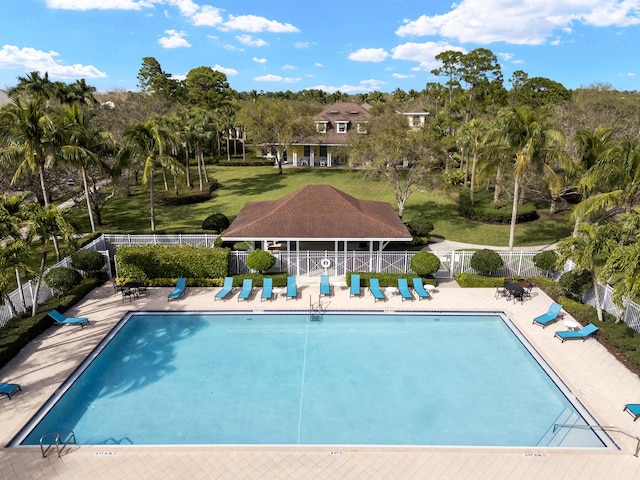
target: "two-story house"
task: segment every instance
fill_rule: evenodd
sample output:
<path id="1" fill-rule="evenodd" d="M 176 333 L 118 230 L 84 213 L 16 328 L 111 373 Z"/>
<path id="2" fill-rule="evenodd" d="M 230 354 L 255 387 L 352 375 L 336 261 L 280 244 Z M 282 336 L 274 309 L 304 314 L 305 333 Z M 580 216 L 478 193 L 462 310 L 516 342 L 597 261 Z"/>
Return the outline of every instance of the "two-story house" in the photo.
<path id="1" fill-rule="evenodd" d="M 372 118 L 372 114 L 364 107 L 356 103 L 345 103 L 330 104 L 312 118 L 316 127 L 316 134 L 301 141 L 289 147 L 288 157 L 294 166 L 303 166 L 328 167 L 347 163 L 346 150 L 349 135 L 358 134 L 366 134 L 368 121 Z"/>

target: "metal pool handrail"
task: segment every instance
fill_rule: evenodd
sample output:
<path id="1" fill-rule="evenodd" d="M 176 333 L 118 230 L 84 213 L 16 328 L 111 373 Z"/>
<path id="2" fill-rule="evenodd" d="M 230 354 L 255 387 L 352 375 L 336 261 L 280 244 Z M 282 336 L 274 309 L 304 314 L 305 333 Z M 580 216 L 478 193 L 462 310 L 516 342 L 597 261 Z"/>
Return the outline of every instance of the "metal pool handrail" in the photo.
<path id="1" fill-rule="evenodd" d="M 75 434 L 72 430 L 68 432 L 60 432 L 62 433 L 55 432 L 44 434 L 40 439 L 40 446 L 43 458 L 46 458 L 46 454 L 51 447 L 55 444 L 58 457 L 60 457 L 62 452 L 67 445 L 71 444 L 77 444 Z M 45 449 L 44 442 L 45 438 L 51 437 L 55 437 L 53 439 Z M 62 442 L 62 447 L 60 447 L 61 443 L 61 439 L 63 436 L 67 439 Z"/>
<path id="2" fill-rule="evenodd" d="M 556 429 L 565 427 L 567 428 L 590 429 L 600 429 L 604 431 L 610 430 L 619 432 L 633 438 L 637 441 L 634 456 L 638 457 L 640 449 L 640 437 L 633 433 L 620 427 L 614 426 L 607 426 L 595 425 L 593 426 L 587 425 L 559 424 L 554 424 L 553 429 L 554 434 Z"/>

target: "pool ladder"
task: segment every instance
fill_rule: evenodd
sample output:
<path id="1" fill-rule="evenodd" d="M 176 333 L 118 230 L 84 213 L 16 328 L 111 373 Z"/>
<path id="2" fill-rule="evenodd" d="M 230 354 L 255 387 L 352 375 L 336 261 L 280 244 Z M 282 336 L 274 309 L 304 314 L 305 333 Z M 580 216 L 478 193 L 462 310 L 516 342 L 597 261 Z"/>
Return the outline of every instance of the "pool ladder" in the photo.
<path id="1" fill-rule="evenodd" d="M 310 295 L 309 319 L 311 321 L 322 321 L 322 314 L 325 310 L 322 304 L 322 300 L 320 295 L 317 304 L 313 304 L 312 300 Z"/>
<path id="2" fill-rule="evenodd" d="M 59 458 L 62 452 L 67 445 L 71 444 L 76 445 L 76 440 L 75 433 L 72 431 L 59 433 L 59 432 L 48 433 L 44 435 L 40 438 L 40 446 L 43 458 L 46 458 L 46 454 L 54 444 Z M 48 446 L 45 449 L 45 439 L 52 438 Z"/>
<path id="3" fill-rule="evenodd" d="M 636 440 L 636 447 L 634 455 L 636 457 L 638 457 L 640 450 L 640 437 L 634 433 L 620 427 L 616 426 L 587 425 L 567 424 L 557 424 L 557 423 L 553 425 L 553 432 L 555 432 L 559 429 L 564 428 L 588 429 L 591 430 L 598 429 L 604 431 L 615 431 L 621 433 L 630 437 Z"/>

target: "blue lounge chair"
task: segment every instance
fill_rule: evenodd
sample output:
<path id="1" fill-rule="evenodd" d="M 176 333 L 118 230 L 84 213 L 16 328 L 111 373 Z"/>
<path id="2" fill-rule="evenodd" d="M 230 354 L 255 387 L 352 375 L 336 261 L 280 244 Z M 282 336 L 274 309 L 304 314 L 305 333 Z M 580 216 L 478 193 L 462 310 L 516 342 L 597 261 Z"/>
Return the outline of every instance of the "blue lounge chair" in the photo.
<path id="1" fill-rule="evenodd" d="M 11 399 L 11 395 L 12 395 L 17 391 L 21 391 L 21 388 L 19 384 L 14 384 L 0 383 L 0 395 L 4 395 Z"/>
<path id="2" fill-rule="evenodd" d="M 287 284 L 286 299 L 293 298 L 297 299 L 297 291 L 296 278 L 293 276 L 288 276 L 287 280 Z"/>
<path id="3" fill-rule="evenodd" d="M 350 280 L 350 297 L 353 296 L 361 296 L 361 292 L 360 275 L 358 274 L 352 274 Z"/>
<path id="4" fill-rule="evenodd" d="M 321 274 L 320 287 L 320 296 L 324 295 L 329 296 L 331 295 L 331 288 L 329 279 L 329 275 L 327 275 L 323 274 L 322 276 Z"/>
<path id="5" fill-rule="evenodd" d="M 414 277 L 413 280 L 413 288 L 416 293 L 418 296 L 419 300 L 426 298 L 430 300 L 432 298 L 430 294 L 425 288 L 421 277 Z"/>
<path id="6" fill-rule="evenodd" d="M 271 277 L 267 277 L 263 279 L 263 285 L 261 297 L 261 302 L 263 299 L 272 300 L 273 298 L 273 282 Z"/>
<path id="7" fill-rule="evenodd" d="M 231 277 L 225 277 L 222 288 L 216 293 L 214 297 L 214 301 L 217 299 L 225 299 L 225 297 L 231 293 L 233 289 L 233 278 Z"/>
<path id="8" fill-rule="evenodd" d="M 386 301 L 386 298 L 381 290 L 379 286 L 379 280 L 376 278 L 372 278 L 370 279 L 369 280 L 369 289 L 374 298 L 374 302 L 377 302 L 379 300 Z"/>
<path id="9" fill-rule="evenodd" d="M 248 278 L 250 279 L 244 279 L 242 289 L 239 295 L 238 296 L 238 301 L 243 300 L 244 300 L 248 301 L 253 288 L 252 285 L 252 279 Z"/>
<path id="10" fill-rule="evenodd" d="M 405 278 L 399 278 L 398 281 L 398 289 L 403 301 L 406 299 L 414 300 L 414 298 L 409 289 L 407 279 Z"/>
<path id="11" fill-rule="evenodd" d="M 82 328 L 89 322 L 88 319 L 83 317 L 79 318 L 67 317 L 62 314 L 54 309 L 48 315 L 59 325 L 80 325 Z"/>
<path id="12" fill-rule="evenodd" d="M 168 295 L 168 301 L 172 299 L 176 299 L 176 300 L 185 292 L 186 288 L 186 283 L 187 279 L 184 277 L 182 277 L 177 279 L 176 286 L 172 292 Z"/>
<path id="13" fill-rule="evenodd" d="M 572 331 L 558 331 L 555 335 L 563 342 L 570 339 L 580 339 L 585 340 L 589 337 L 594 335 L 598 331 L 598 327 L 590 323 L 584 327 L 578 330 Z"/>
<path id="14" fill-rule="evenodd" d="M 635 418 L 632 420 L 636 421 L 639 417 L 640 419 L 640 404 L 626 404 L 623 411 L 627 411 Z"/>
<path id="15" fill-rule="evenodd" d="M 563 305 L 553 302 L 546 313 L 542 315 L 538 316 L 533 319 L 533 324 L 537 324 L 542 326 L 543 328 L 559 319 L 562 315 L 560 312 Z"/>

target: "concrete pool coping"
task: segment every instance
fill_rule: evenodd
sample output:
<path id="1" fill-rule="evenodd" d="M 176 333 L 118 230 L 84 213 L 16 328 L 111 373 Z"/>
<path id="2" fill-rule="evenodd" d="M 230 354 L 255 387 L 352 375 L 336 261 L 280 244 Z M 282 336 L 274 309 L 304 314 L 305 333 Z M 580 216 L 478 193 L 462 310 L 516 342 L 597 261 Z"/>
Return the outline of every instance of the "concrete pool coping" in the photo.
<path id="1" fill-rule="evenodd" d="M 72 447 L 59 458 L 54 453 L 43 459 L 38 446 L 0 450 L 0 479 L 85 478 L 92 476 L 96 478 L 332 478 L 541 478 L 632 478 L 640 473 L 640 458 L 634 457 L 637 441 L 614 431 L 612 436 L 622 450 L 447 447 L 262 446 L 130 447 Z M 180 301 L 166 302 L 170 288 L 152 288 L 148 297 L 123 301 L 110 286 L 103 286 L 91 292 L 69 315 L 90 317 L 91 323 L 84 329 L 72 326 L 52 327 L 22 350 L 12 362 L 0 371 L 0 381 L 21 384 L 23 391 L 10 399 L 0 399 L 0 435 L 5 446 L 126 312 L 132 310 L 204 310 L 217 311 L 306 310 L 311 302 L 317 302 L 319 279 L 298 278 L 300 297 L 292 301 L 279 297 L 271 302 L 261 301 L 255 293 L 248 302 L 237 302 L 237 292 L 227 301 L 212 301 L 216 288 L 190 288 Z M 561 321 L 544 329 L 531 323 L 532 318 L 546 311 L 551 301 L 541 290 L 534 289 L 532 298 L 521 304 L 495 297 L 493 289 L 458 289 L 454 283 L 446 283 L 439 286 L 431 301 L 404 301 L 398 296 L 392 296 L 384 303 L 376 303 L 366 289 L 362 298 L 350 298 L 348 289 L 335 288 L 333 297 L 322 299 L 328 310 L 371 310 L 504 311 L 597 420 L 602 425 L 615 425 L 640 436 L 640 423 L 623 411 L 623 404 L 640 401 L 640 380 L 595 340 L 562 343 L 553 337 L 555 331 L 565 329 Z"/>

